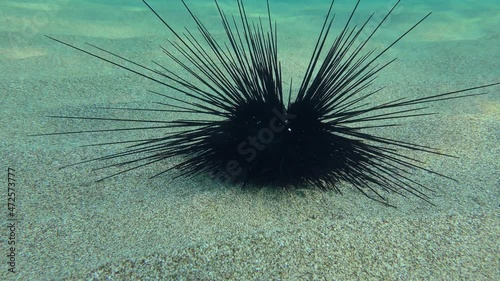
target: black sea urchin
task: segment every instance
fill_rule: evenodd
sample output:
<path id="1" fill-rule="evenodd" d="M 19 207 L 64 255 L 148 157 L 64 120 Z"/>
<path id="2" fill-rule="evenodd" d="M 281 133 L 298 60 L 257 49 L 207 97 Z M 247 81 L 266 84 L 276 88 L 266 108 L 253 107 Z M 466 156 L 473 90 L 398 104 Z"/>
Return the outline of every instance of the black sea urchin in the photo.
<path id="1" fill-rule="evenodd" d="M 49 38 L 151 80 L 174 91 L 169 93 L 152 92 L 168 100 L 163 109 L 127 109 L 132 110 L 178 112 L 194 116 L 188 119 L 161 120 L 55 116 L 51 117 L 118 122 L 140 122 L 156 124 L 151 126 L 56 133 L 61 134 L 156 129 L 160 135 L 155 138 L 118 142 L 132 144 L 123 151 L 78 163 L 94 161 L 110 161 L 104 167 L 119 167 L 121 171 L 109 177 L 161 161 L 168 161 L 177 156 L 183 157 L 161 174 L 174 169 L 181 175 L 209 174 L 231 181 L 284 187 L 311 186 L 326 190 L 331 189 L 340 192 L 336 184 L 340 181 L 348 182 L 365 195 L 380 202 L 387 202 L 379 190 L 390 191 L 403 195 L 410 193 L 428 202 L 426 187 L 410 178 L 411 170 L 418 169 L 441 176 L 447 177 L 420 165 L 419 161 L 404 154 L 410 150 L 441 155 L 437 150 L 411 142 L 369 134 L 370 128 L 395 126 L 383 121 L 428 115 L 421 104 L 475 95 L 469 91 L 498 84 L 492 84 L 414 99 L 406 97 L 377 104 L 369 104 L 368 99 L 383 89 L 367 91 L 377 74 L 395 60 L 379 63 L 381 56 L 431 14 L 425 16 L 380 52 L 366 49 L 366 45 L 389 17 L 400 1 L 369 31 L 373 13 L 359 28 L 351 23 L 360 1 L 357 2 L 348 19 L 332 43 L 327 43 L 333 22 L 332 1 L 303 79 L 297 92 L 290 89 L 284 98 L 280 61 L 278 62 L 276 24 L 272 22 L 268 3 L 268 21 L 249 22 L 242 0 L 237 0 L 240 18 L 228 17 L 215 1 L 227 38 L 225 43 L 218 42 L 187 5 L 181 0 L 197 26 L 201 37 L 196 37 L 188 29 L 182 34 L 175 30 L 145 1 L 148 8 L 159 18 L 174 37 L 169 48 L 161 48 L 172 61 L 192 76 L 187 78 L 174 73 L 166 66 L 155 62 L 155 70 L 95 46 L 96 51 L 91 52 L 50 37 Z M 161 133 L 162 129 L 174 129 L 174 133 Z"/>

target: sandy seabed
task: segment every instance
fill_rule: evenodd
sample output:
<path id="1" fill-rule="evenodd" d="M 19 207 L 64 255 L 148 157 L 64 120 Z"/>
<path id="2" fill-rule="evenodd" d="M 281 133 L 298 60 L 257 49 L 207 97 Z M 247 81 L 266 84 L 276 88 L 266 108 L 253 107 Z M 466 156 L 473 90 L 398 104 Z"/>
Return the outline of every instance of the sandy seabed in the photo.
<path id="1" fill-rule="evenodd" d="M 2 30 L 0 36 L 0 59 L 0 85 L 2 114 L 1 147 L 1 169 L 7 182 L 7 167 L 16 170 L 17 223 L 16 274 L 9 274 L 5 256 L 8 252 L 8 237 L 4 228 L 0 239 L 2 260 L 0 270 L 0 280 L 361 280 L 500 280 L 498 265 L 500 258 L 500 179 L 499 148 L 500 103 L 499 86 L 488 89 L 489 94 L 461 100 L 453 100 L 433 105 L 431 110 L 440 115 L 408 120 L 405 127 L 381 132 L 399 138 L 440 148 L 442 152 L 457 155 L 458 159 L 422 155 L 425 166 L 453 176 L 457 182 L 419 172 L 411 176 L 437 191 L 430 194 L 435 207 L 416 199 L 387 195 L 396 208 L 389 208 L 366 198 L 347 185 L 342 186 L 343 195 L 306 189 L 282 192 L 266 188 L 255 192 L 215 182 L 207 177 L 172 179 L 173 173 L 152 179 L 147 178 L 163 169 L 161 165 L 135 171 L 101 182 L 95 182 L 103 173 L 92 171 L 93 164 L 58 169 L 64 165 L 115 151 L 114 147 L 83 148 L 78 146 L 98 141 L 127 139 L 128 134 L 49 136 L 32 138 L 30 134 L 73 130 L 92 127 L 93 123 L 51 119 L 47 115 L 96 116 L 104 114 L 99 107 L 149 105 L 153 99 L 146 89 L 163 89 L 153 83 L 56 44 L 40 34 L 52 34 L 44 30 L 29 36 L 19 30 Z M 433 21 L 414 40 L 411 35 L 386 56 L 398 56 L 398 61 L 383 73 L 376 84 L 389 86 L 383 93 L 387 99 L 405 96 L 426 95 L 500 81 L 500 36 L 485 27 L 485 35 L 473 40 L 438 40 L 429 34 Z M 57 37 L 78 44 L 89 41 L 142 61 L 148 62 L 162 55 L 157 46 L 165 36 L 149 36 L 125 38 L 87 38 L 67 31 Z M 309 57 L 310 35 L 295 36 L 285 29 L 280 42 L 290 39 L 295 45 L 281 44 L 280 54 L 285 73 L 298 78 Z M 303 42 L 305 50 L 296 46 Z"/>

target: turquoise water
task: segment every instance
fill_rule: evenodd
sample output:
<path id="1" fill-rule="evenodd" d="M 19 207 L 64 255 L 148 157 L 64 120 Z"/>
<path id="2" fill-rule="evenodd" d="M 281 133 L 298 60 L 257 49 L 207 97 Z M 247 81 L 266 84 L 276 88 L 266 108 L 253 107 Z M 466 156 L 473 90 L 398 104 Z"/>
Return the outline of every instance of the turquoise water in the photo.
<path id="1" fill-rule="evenodd" d="M 114 147 L 79 147 L 90 143 L 122 140 L 122 135 L 73 135 L 50 137 L 27 137 L 31 134 L 100 128 L 93 122 L 74 122 L 50 119 L 47 115 L 104 116 L 101 107 L 120 106 L 151 106 L 155 99 L 146 90 L 164 90 L 156 84 L 47 39 L 46 34 L 87 49 L 85 42 L 93 43 L 147 65 L 153 61 L 168 62 L 158 45 L 165 46 L 172 35 L 141 1 L 66 0 L 24 1 L 4 0 L 0 2 L 0 83 L 2 115 L 2 169 L 10 167 L 18 171 L 19 232 L 16 274 L 10 274 L 3 259 L 0 280 L 58 280 L 105 279 L 107 275 L 126 281 L 130 275 L 168 280 L 424 280 L 498 280 L 498 230 L 499 166 L 498 135 L 500 120 L 498 87 L 488 88 L 488 95 L 436 104 L 430 110 L 440 115 L 407 122 L 408 126 L 382 133 L 439 148 L 442 153 L 457 155 L 459 159 L 423 156 L 424 167 L 453 176 L 457 182 L 416 172 L 410 176 L 437 191 L 430 195 L 435 208 L 413 198 L 389 197 L 398 209 L 388 208 L 367 199 L 348 186 L 343 188 L 344 195 L 306 190 L 283 194 L 274 191 L 242 192 L 237 188 L 220 186 L 209 179 L 173 179 L 169 176 L 146 179 L 162 170 L 161 166 L 136 171 L 99 183 L 94 181 L 103 175 L 90 164 L 58 170 L 61 166 L 116 151 Z M 435 94 L 500 81 L 500 35 L 500 3 L 496 1 L 403 1 L 369 44 L 380 51 L 429 12 L 433 14 L 387 53 L 383 61 L 398 57 L 396 63 L 380 74 L 376 85 L 389 87 L 380 95 L 381 100 Z M 270 0 L 271 14 L 278 27 L 279 51 L 286 90 L 292 77 L 297 88 L 331 1 L 296 1 Z M 181 1 L 176 0 L 149 2 L 175 30 L 196 29 Z M 214 1 L 185 1 L 218 40 L 225 40 Z M 394 1 L 365 1 L 361 4 L 352 21 L 359 26 L 373 11 L 375 23 L 388 12 Z M 337 0 L 334 9 L 336 16 L 333 34 L 339 31 L 354 6 L 355 1 Z M 264 0 L 247 1 L 245 5 L 250 20 L 256 20 L 267 13 Z M 238 13 L 235 0 L 220 0 L 220 6 L 229 15 Z M 1 234 L 1 257 L 7 253 L 7 238 Z"/>
<path id="2" fill-rule="evenodd" d="M 32 2 L 28 1 L 3 1 L 3 15 L 3 29 L 15 31 L 25 30 L 29 33 L 37 31 L 53 34 L 62 34 L 111 38 L 125 38 L 166 33 L 158 23 L 154 23 L 150 13 L 140 1 L 61 1 Z M 494 32 L 498 18 L 497 8 L 499 4 L 495 1 L 403 1 L 389 19 L 395 22 L 391 30 L 400 29 L 399 24 L 405 22 L 409 24 L 430 11 L 436 14 L 426 23 L 433 26 L 432 32 L 427 28 L 412 36 L 415 40 L 446 40 L 477 39 Z M 278 21 L 283 29 L 288 23 L 297 22 L 293 26 L 309 26 L 321 21 L 331 1 L 309 1 L 305 4 L 301 1 L 271 1 L 271 7 L 274 19 Z M 182 5 L 175 1 L 150 1 L 152 5 L 174 25 L 187 24 L 191 22 Z M 190 7 L 206 22 L 215 24 L 219 19 L 212 1 L 188 1 Z M 384 15 L 395 1 L 363 1 L 359 8 L 359 18 L 364 19 L 369 13 L 374 12 L 378 15 Z M 265 13 L 264 1 L 247 1 L 246 5 L 251 16 Z M 337 1 L 335 8 L 340 18 L 344 18 L 353 6 L 354 1 Z M 232 1 L 219 1 L 226 12 L 233 14 L 238 12 Z"/>

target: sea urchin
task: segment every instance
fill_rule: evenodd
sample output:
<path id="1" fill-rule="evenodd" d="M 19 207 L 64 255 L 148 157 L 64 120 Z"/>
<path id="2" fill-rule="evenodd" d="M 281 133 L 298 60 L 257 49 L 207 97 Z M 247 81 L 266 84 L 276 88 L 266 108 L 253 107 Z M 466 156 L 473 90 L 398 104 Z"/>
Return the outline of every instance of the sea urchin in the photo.
<path id="1" fill-rule="evenodd" d="M 178 66 L 191 75 L 187 78 L 173 72 L 166 65 L 155 62 L 155 69 L 145 66 L 93 45 L 94 51 L 89 51 L 47 36 L 51 39 L 151 80 L 171 90 L 167 93 L 154 92 L 167 100 L 162 109 L 125 108 L 131 110 L 178 112 L 193 117 L 179 120 L 164 120 L 105 118 L 70 116 L 50 116 L 58 118 L 72 118 L 99 121 L 141 123 L 155 124 L 151 126 L 53 133 L 62 134 L 155 129 L 160 135 L 154 138 L 118 142 L 130 144 L 123 151 L 77 163 L 96 161 L 110 161 L 104 167 L 120 167 L 120 171 L 106 178 L 158 162 L 171 160 L 178 155 L 183 158 L 159 174 L 175 169 L 180 175 L 211 174 L 222 180 L 280 187 L 312 186 L 327 190 L 332 189 L 339 192 L 338 181 L 348 182 L 368 197 L 387 204 L 380 190 L 389 191 L 402 195 L 412 194 L 428 202 L 427 188 L 409 177 L 412 170 L 419 169 L 441 176 L 446 176 L 419 165 L 419 161 L 404 153 L 410 150 L 441 155 L 436 149 L 406 141 L 370 134 L 371 128 L 396 126 L 385 121 L 429 115 L 421 105 L 438 101 L 477 95 L 469 91 L 498 84 L 487 85 L 419 98 L 404 97 L 379 104 L 369 104 L 369 98 L 380 93 L 383 89 L 369 90 L 378 73 L 395 60 L 379 63 L 380 57 L 431 14 L 424 17 L 381 51 L 367 50 L 367 44 L 398 5 L 400 1 L 370 30 L 373 14 L 359 27 L 351 23 L 360 2 L 357 2 L 348 19 L 331 43 L 327 43 L 333 24 L 332 1 L 303 79 L 298 90 L 291 87 L 284 96 L 281 67 L 278 57 L 276 24 L 272 22 L 268 3 L 268 21 L 249 22 L 242 0 L 237 0 L 239 17 L 228 17 L 215 1 L 227 38 L 225 43 L 217 41 L 183 0 L 181 0 L 197 26 L 200 36 L 196 36 L 187 29 L 183 34 L 176 31 L 144 0 L 145 5 L 160 19 L 173 36 L 170 47 L 162 47 L 164 53 Z M 161 134 L 161 129 L 175 131 Z"/>

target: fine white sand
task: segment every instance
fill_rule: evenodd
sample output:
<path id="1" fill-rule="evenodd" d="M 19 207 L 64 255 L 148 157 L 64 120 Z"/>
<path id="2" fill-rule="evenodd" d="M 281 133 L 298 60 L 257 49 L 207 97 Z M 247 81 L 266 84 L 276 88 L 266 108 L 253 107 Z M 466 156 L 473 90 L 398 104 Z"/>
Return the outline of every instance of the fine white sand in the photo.
<path id="1" fill-rule="evenodd" d="M 94 170 L 99 164 L 82 165 L 59 170 L 61 166 L 116 151 L 117 147 L 78 147 L 90 143 L 151 136 L 155 132 L 72 135 L 33 137 L 29 134 L 97 128 L 97 123 L 46 118 L 47 115 L 106 116 L 105 106 L 152 107 L 152 102 L 163 100 L 148 93 L 148 89 L 166 91 L 161 86 L 55 43 L 41 36 L 45 33 L 84 47 L 83 42 L 91 42 L 149 65 L 152 59 L 167 62 L 158 46 L 171 37 L 143 6 L 135 3 L 114 7 L 109 4 L 81 4 L 71 1 L 52 1 L 47 6 L 7 1 L 0 4 L 0 44 L 1 170 L 16 169 L 18 225 L 15 275 L 8 273 L 5 259 L 8 249 L 6 232 L 2 230 L 0 280 L 157 280 L 492 280 L 499 279 L 500 240 L 499 163 L 500 87 L 488 88 L 488 95 L 434 104 L 430 110 L 440 115 L 406 120 L 404 128 L 379 130 L 380 134 L 440 148 L 441 152 L 456 155 L 458 159 L 415 154 L 429 168 L 456 178 L 457 182 L 416 171 L 412 178 L 435 190 L 431 195 L 434 207 L 417 199 L 386 195 L 397 209 L 387 207 L 366 198 L 347 185 L 342 186 L 343 195 L 306 189 L 286 192 L 266 188 L 258 191 L 250 191 L 212 181 L 209 177 L 171 179 L 174 174 L 147 179 L 171 164 L 155 165 L 101 182 L 94 182 L 106 173 Z M 430 10 L 436 11 L 430 19 L 387 54 L 385 60 L 397 56 L 398 60 L 383 72 L 376 83 L 388 87 L 376 100 L 423 96 L 500 81 L 498 17 L 483 2 L 472 7 L 461 4 L 451 9 L 407 2 L 370 46 L 382 47 Z M 296 87 L 310 56 L 310 51 L 324 14 L 324 3 L 315 3 L 304 9 L 281 2 L 274 5 L 280 32 L 280 56 L 285 77 L 293 77 Z M 219 29 L 212 2 L 192 5 L 211 29 Z M 154 2 L 178 27 L 189 23 L 180 4 L 170 7 Z M 364 16 L 371 11 L 385 11 L 386 5 L 367 4 L 359 13 Z M 252 2 L 247 8 L 252 15 L 266 10 Z M 233 1 L 220 1 L 223 7 L 234 12 Z M 339 12 L 348 12 L 348 6 L 339 6 Z M 88 15 L 93 9 L 102 11 L 92 17 Z M 113 116 L 124 117 L 123 112 L 112 112 Z M 163 114 L 159 119 L 179 117 Z M 6 187 L 6 171 L 3 178 Z"/>

